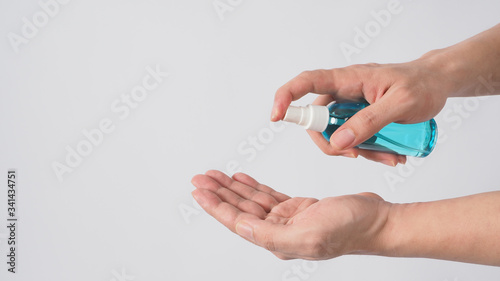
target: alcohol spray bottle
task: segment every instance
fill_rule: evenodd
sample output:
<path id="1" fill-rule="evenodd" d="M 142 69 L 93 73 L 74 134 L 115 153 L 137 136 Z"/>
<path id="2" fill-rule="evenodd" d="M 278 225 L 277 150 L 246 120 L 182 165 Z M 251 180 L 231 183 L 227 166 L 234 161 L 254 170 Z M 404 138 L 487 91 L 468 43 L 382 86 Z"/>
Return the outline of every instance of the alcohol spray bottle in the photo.
<path id="1" fill-rule="evenodd" d="M 437 137 L 437 125 L 434 119 L 416 124 L 404 124 L 392 123 L 386 126 L 373 136 L 361 144 L 357 146 L 358 148 L 392 153 L 417 157 L 425 157 L 431 153 L 436 143 Z M 368 103 L 338 103 L 334 102 L 326 106 L 322 106 L 310 105 L 303 107 L 290 106 L 287 111 L 283 120 L 301 125 L 306 129 L 321 132 L 328 142 L 332 134 L 343 124 L 358 111 L 368 106 Z"/>

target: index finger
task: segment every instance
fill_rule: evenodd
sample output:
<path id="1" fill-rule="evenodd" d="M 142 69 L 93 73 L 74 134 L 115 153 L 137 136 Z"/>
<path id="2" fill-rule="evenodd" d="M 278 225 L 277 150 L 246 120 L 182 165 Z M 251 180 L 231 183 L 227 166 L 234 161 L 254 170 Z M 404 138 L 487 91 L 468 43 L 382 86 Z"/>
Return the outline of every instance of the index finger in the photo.
<path id="1" fill-rule="evenodd" d="M 212 191 L 202 188 L 198 188 L 192 191 L 192 195 L 195 199 L 206 212 L 232 231 L 236 233 L 236 224 L 241 220 L 261 220 L 259 217 L 253 214 L 241 211 L 233 205 L 228 203 L 224 201 Z"/>
<path id="2" fill-rule="evenodd" d="M 351 66 L 352 67 L 339 68 L 327 70 L 321 70 L 307 71 L 303 72 L 278 89 L 275 95 L 274 104 L 271 119 L 274 122 L 283 119 L 287 109 L 291 102 L 299 99 L 309 93 L 313 93 L 321 95 L 329 95 L 336 100 L 359 100 L 364 97 L 363 85 L 363 81 L 367 72 L 362 68 Z"/>
<path id="3" fill-rule="evenodd" d="M 331 70 L 314 70 L 312 71 L 305 71 L 294 78 L 278 89 L 275 95 L 274 103 L 272 113 L 271 121 L 277 121 L 283 119 L 286 111 L 292 101 L 297 100 L 311 92 L 318 94 L 328 94 L 334 91 L 332 75 Z"/>

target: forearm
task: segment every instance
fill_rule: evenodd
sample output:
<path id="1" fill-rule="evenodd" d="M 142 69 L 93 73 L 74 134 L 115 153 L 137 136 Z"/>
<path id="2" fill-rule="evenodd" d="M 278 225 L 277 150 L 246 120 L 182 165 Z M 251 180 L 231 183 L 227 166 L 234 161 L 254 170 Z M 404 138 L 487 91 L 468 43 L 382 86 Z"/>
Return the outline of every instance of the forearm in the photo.
<path id="1" fill-rule="evenodd" d="M 451 97 L 481 96 L 486 95 L 500 95 L 500 24 L 491 28 L 468 39 L 455 45 L 443 49 L 432 51 L 424 55 L 420 60 L 425 61 L 444 72 L 450 78 L 449 81 L 453 84 L 445 88 L 450 89 L 446 96 Z"/>
<path id="2" fill-rule="evenodd" d="M 385 256 L 406 257 L 422 257 L 465 262 L 500 266 L 500 191 L 478 194 L 464 197 L 424 203 L 396 204 L 392 206 L 386 223 L 379 239 L 381 246 L 378 253 Z"/>

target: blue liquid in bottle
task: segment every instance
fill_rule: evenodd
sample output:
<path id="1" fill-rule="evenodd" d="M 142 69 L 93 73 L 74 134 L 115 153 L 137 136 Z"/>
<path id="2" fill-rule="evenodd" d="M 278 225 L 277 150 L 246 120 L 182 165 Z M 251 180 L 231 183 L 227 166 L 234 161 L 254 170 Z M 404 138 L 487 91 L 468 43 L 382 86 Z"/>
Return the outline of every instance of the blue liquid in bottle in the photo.
<path id="1" fill-rule="evenodd" d="M 361 144 L 357 146 L 358 148 L 392 153 L 417 157 L 425 157 L 431 153 L 436 143 L 437 137 L 437 125 L 434 119 L 416 124 L 404 124 L 392 123 L 386 126 L 373 136 Z M 330 114 L 330 119 L 327 128 L 322 133 L 325 139 L 329 141 L 332 134 L 336 130 L 358 111 L 368 106 L 368 103 L 330 103 L 328 107 Z"/>

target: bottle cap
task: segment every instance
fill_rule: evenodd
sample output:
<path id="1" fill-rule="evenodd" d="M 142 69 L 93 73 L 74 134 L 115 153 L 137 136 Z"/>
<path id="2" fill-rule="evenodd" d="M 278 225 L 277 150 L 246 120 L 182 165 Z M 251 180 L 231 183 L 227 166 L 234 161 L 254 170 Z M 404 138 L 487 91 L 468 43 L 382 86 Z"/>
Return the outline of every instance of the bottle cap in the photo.
<path id="1" fill-rule="evenodd" d="M 285 116 L 283 120 L 287 122 L 291 122 L 305 127 L 305 129 L 314 131 L 323 132 L 327 128 L 329 120 L 329 109 L 325 106 L 312 105 L 308 105 L 305 107 L 289 106 L 286 112 Z"/>

